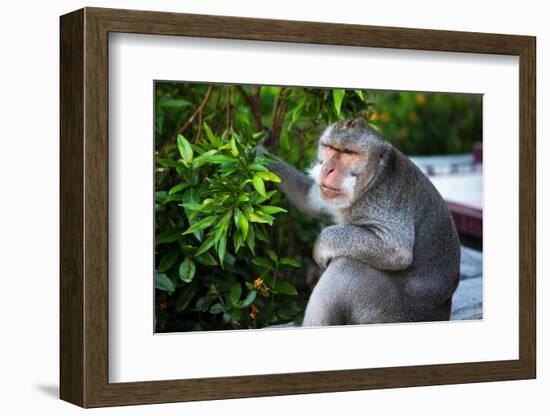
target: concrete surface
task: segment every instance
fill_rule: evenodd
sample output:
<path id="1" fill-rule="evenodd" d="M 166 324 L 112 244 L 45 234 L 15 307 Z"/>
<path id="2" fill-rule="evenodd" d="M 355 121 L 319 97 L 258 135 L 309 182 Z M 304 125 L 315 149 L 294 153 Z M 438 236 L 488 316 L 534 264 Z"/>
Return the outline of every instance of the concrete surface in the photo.
<path id="1" fill-rule="evenodd" d="M 482 253 L 478 251 L 464 247 L 462 247 L 461 258 L 461 271 L 460 282 L 454 295 L 451 316 L 451 320 L 461 320 L 482 319 L 482 300 L 483 296 L 482 287 Z"/>
<path id="2" fill-rule="evenodd" d="M 469 153 L 468 154 L 448 155 L 422 156 L 408 156 L 424 173 L 431 175 L 446 175 L 460 173 L 468 173 L 482 170 L 481 169 L 481 164 L 475 165 L 473 154 Z"/>
<path id="3" fill-rule="evenodd" d="M 439 192 L 446 201 L 458 203 L 471 207 L 481 209 L 483 208 L 483 180 L 481 171 L 472 173 L 464 173 L 449 175 L 433 176 L 429 178 Z"/>

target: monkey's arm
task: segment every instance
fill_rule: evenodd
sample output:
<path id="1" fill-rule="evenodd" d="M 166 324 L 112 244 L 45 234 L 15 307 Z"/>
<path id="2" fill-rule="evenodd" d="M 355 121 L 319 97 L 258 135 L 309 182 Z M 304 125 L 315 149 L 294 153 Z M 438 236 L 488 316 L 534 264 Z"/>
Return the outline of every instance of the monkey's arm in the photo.
<path id="1" fill-rule="evenodd" d="M 398 223 L 391 223 L 387 225 L 378 225 L 362 226 L 347 224 L 330 226 L 323 229 L 314 246 L 314 259 L 320 267 L 325 268 L 332 259 L 339 257 L 348 257 L 361 261 L 381 270 L 399 270 L 407 268 L 413 262 L 414 230 L 413 223 L 409 221 L 409 225 Z"/>
<path id="2" fill-rule="evenodd" d="M 277 162 L 270 165 L 269 169 L 281 178 L 280 187 L 294 206 L 300 210 L 306 212 L 311 215 L 316 216 L 331 214 L 325 210 L 321 202 L 319 190 L 313 179 L 309 176 L 303 173 L 278 158 Z"/>

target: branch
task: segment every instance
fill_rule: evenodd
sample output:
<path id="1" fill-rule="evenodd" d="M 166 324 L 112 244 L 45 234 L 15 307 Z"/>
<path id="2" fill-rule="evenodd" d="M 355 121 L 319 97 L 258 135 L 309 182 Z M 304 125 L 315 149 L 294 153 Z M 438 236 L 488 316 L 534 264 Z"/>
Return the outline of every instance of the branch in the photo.
<path id="1" fill-rule="evenodd" d="M 201 111 L 199 113 L 199 124 L 196 135 L 194 143 L 197 144 L 199 142 L 202 131 L 202 125 L 203 113 L 202 108 Z"/>
<path id="2" fill-rule="evenodd" d="M 284 117 L 286 113 L 286 104 L 282 104 L 277 106 L 278 107 L 275 112 L 275 117 L 273 121 L 272 132 L 270 139 L 270 145 L 276 145 L 279 141 L 281 131 L 284 120 Z"/>
<path id="3" fill-rule="evenodd" d="M 213 85 L 209 85 L 208 89 L 203 100 L 186 122 L 176 130 L 175 134 L 168 140 L 167 140 L 163 146 L 164 149 L 169 143 L 174 143 L 178 134 L 180 134 L 188 128 L 192 123 L 197 115 L 201 113 L 208 102 L 211 95 L 213 89 Z"/>
<path id="4" fill-rule="evenodd" d="M 242 86 L 236 86 L 237 89 L 242 96 L 246 104 L 249 108 L 254 118 L 255 126 L 256 131 L 261 131 L 262 129 L 260 106 L 258 98 L 259 96 L 259 88 L 256 89 L 256 93 L 253 99 L 248 95 Z"/>
<path id="5" fill-rule="evenodd" d="M 231 115 L 230 91 L 230 87 L 226 86 L 226 138 L 230 135 Z"/>

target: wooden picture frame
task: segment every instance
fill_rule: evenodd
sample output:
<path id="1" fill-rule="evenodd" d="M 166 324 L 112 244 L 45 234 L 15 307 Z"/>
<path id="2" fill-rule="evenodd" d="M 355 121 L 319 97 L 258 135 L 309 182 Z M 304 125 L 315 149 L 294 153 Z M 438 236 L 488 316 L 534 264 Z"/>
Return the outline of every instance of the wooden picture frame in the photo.
<path id="1" fill-rule="evenodd" d="M 524 36 L 428 30 L 169 13 L 91 8 L 85 8 L 63 16 L 60 21 L 61 39 L 61 151 L 60 342 L 60 398 L 83 407 L 91 407 L 311 393 L 536 378 L 535 273 L 536 230 L 535 149 L 535 37 Z M 507 55 L 518 56 L 520 69 L 519 114 L 520 125 L 519 246 L 519 360 L 513 360 L 296 373 L 124 383 L 109 383 L 108 372 L 108 41 L 110 32 L 305 43 Z"/>

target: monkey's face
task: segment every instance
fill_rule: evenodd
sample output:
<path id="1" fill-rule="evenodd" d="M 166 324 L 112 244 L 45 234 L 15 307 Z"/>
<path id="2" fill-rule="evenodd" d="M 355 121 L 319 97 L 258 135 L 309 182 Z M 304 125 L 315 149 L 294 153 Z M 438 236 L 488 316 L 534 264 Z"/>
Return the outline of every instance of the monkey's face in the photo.
<path id="1" fill-rule="evenodd" d="M 365 157 L 361 149 L 354 147 L 326 141 L 321 141 L 319 147 L 319 163 L 312 169 L 312 175 L 318 184 L 321 196 L 325 202 L 337 208 L 344 208 L 350 206 L 354 199 L 358 175 L 365 169 Z"/>
<path id="2" fill-rule="evenodd" d="M 318 153 L 318 163 L 311 171 L 311 175 L 318 184 L 322 200 L 327 204 L 335 208 L 349 208 L 379 176 L 389 160 L 392 150 L 391 146 L 385 142 L 360 118 L 348 120 L 342 120 L 328 127 L 320 138 Z"/>

